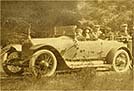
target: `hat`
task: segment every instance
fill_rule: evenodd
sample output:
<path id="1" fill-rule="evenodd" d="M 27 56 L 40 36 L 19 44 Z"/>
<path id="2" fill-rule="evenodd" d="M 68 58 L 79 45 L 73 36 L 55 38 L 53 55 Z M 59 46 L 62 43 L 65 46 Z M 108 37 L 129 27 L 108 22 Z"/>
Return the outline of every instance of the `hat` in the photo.
<path id="1" fill-rule="evenodd" d="M 97 28 L 100 28 L 100 25 L 96 25 L 93 27 Z"/>
<path id="2" fill-rule="evenodd" d="M 84 29 L 92 30 L 92 28 L 91 27 L 87 27 Z"/>
<path id="3" fill-rule="evenodd" d="M 121 27 L 127 27 L 129 25 L 127 24 L 122 24 Z"/>

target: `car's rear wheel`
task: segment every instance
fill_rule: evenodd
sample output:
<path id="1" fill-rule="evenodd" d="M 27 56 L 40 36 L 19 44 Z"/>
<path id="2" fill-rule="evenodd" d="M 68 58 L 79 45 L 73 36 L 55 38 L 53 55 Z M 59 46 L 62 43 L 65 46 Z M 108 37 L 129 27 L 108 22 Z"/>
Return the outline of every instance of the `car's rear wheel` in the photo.
<path id="1" fill-rule="evenodd" d="M 57 61 L 55 56 L 51 51 L 47 50 L 40 50 L 36 52 L 35 52 L 32 57 L 30 61 L 29 66 L 30 67 L 32 72 L 34 76 L 38 77 L 51 76 L 55 73 L 57 66 Z"/>
<path id="2" fill-rule="evenodd" d="M 130 69 L 129 68 L 129 67 L 131 63 L 130 60 L 130 58 L 127 52 L 126 51 L 121 49 L 122 50 L 119 50 L 114 54 L 112 64 L 113 69 L 117 72 L 125 72 Z"/>

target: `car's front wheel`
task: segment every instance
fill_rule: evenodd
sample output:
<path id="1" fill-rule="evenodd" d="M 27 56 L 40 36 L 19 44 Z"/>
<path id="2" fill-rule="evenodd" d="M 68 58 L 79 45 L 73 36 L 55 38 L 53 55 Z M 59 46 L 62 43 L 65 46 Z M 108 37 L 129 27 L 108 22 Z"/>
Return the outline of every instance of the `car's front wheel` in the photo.
<path id="1" fill-rule="evenodd" d="M 15 58 L 11 59 L 7 59 L 3 64 L 3 68 L 6 74 L 10 76 L 17 76 L 22 75 L 22 74 L 24 71 L 24 69 L 18 65 L 17 65 L 19 61 L 22 61 L 18 58 Z"/>
<path id="2" fill-rule="evenodd" d="M 22 75 L 22 74 L 24 71 L 25 70 L 21 67 L 17 66 L 19 65 L 15 65 L 18 64 L 18 63 L 20 60 L 19 56 L 20 58 L 19 53 L 20 52 L 14 51 L 10 52 L 8 54 L 8 52 L 4 54 L 3 58 L 2 62 L 3 60 L 2 67 L 3 65 L 3 69 L 7 75 L 14 76 L 18 75 L 16 76 L 21 75 Z"/>
<path id="3" fill-rule="evenodd" d="M 57 61 L 55 56 L 51 51 L 47 50 L 43 49 L 45 50 L 40 50 L 34 53 L 30 61 L 29 66 L 30 67 L 32 72 L 34 75 L 34 76 L 38 77 L 43 76 L 51 76 L 55 73 L 57 66 Z"/>
<path id="4" fill-rule="evenodd" d="M 113 69 L 117 72 L 126 72 L 128 69 L 129 71 L 129 67 L 131 63 L 130 60 L 130 58 L 127 52 L 126 51 L 121 49 L 122 50 L 118 50 L 117 53 L 116 51 L 113 57 L 112 65 Z"/>

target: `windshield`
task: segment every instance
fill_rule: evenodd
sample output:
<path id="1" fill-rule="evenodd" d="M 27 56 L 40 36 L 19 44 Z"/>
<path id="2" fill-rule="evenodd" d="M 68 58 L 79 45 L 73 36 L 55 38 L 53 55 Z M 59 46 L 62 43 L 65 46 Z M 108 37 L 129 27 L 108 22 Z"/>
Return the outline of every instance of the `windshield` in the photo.
<path id="1" fill-rule="evenodd" d="M 62 36 L 70 36 L 70 37 L 74 36 L 74 33 L 76 26 L 57 26 L 59 27 L 54 27 L 54 35 L 55 37 Z"/>

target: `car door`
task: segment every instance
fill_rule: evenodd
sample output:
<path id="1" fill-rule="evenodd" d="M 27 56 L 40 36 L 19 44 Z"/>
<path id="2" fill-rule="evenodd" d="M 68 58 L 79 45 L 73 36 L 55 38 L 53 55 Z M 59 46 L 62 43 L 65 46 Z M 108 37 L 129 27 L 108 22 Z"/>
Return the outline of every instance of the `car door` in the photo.
<path id="1" fill-rule="evenodd" d="M 77 44 L 77 52 L 76 59 L 84 59 L 82 60 L 87 59 L 100 59 L 101 58 L 102 50 L 102 41 L 100 40 L 91 40 L 93 41 L 90 40 L 88 41 L 78 41 Z"/>

